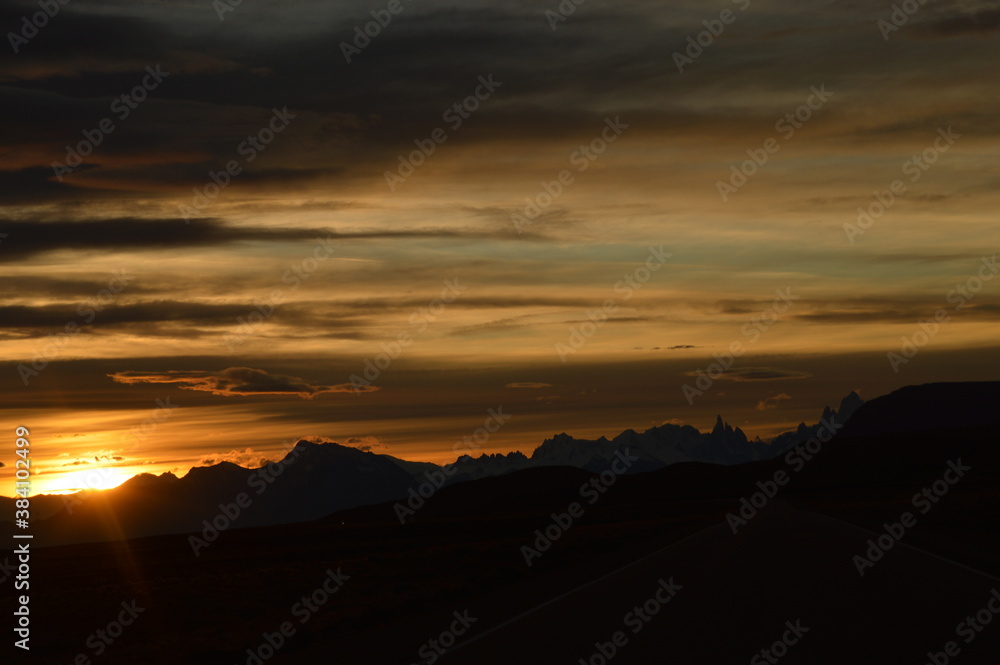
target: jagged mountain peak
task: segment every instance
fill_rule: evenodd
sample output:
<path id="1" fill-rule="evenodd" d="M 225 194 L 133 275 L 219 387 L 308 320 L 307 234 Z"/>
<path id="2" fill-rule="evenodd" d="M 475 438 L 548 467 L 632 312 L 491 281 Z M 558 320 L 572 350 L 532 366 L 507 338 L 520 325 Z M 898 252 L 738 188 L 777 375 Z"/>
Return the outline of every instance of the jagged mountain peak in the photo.
<path id="1" fill-rule="evenodd" d="M 845 419 L 849 418 L 864 404 L 864 400 L 860 396 L 857 391 L 852 391 L 851 393 L 844 397 L 841 401 L 837 411 L 840 416 Z"/>

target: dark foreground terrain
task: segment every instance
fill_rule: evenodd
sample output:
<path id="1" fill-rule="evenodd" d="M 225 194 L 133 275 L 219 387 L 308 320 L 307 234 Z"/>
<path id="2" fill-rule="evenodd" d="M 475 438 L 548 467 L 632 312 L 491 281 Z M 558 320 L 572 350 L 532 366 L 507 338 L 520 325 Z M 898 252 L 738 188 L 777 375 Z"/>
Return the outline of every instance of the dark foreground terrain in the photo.
<path id="1" fill-rule="evenodd" d="M 1000 429 L 974 395 L 956 395 L 957 410 L 973 409 L 949 421 L 936 395 L 897 394 L 867 403 L 835 440 L 819 444 L 807 463 L 791 463 L 785 458 L 732 467 L 687 463 L 648 473 L 617 477 L 592 505 L 580 491 L 596 474 L 566 467 L 537 469 L 445 487 L 402 526 L 390 504 L 350 510 L 311 523 L 225 531 L 196 557 L 185 535 L 37 549 L 31 557 L 31 652 L 3 648 L 18 662 L 63 663 L 304 663 L 400 664 L 426 662 L 459 663 L 914 663 L 994 664 L 1000 655 L 1000 538 Z M 565 529 L 551 525 L 577 501 L 584 513 Z M 9 580 L 1 598 L 8 626 L 14 602 Z M 534 531 L 547 529 L 558 538 L 547 548 Z M 522 546 L 538 549 L 528 566 Z M 764 506 L 752 513 L 743 498 Z M 135 601 L 134 620 L 122 609 Z"/>

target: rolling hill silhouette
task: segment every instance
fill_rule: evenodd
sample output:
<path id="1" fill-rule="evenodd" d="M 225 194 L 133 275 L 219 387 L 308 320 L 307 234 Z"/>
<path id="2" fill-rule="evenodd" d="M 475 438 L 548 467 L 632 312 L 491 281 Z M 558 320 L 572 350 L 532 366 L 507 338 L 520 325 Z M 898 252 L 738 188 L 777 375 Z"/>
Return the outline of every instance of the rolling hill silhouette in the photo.
<path id="1" fill-rule="evenodd" d="M 39 658 L 70 660 L 97 626 L 80 618 L 109 614 L 124 599 L 136 598 L 148 613 L 100 663 L 256 663 L 246 652 L 276 630 L 297 598 L 311 591 L 330 568 L 351 575 L 341 592 L 266 660 L 267 664 L 337 662 L 395 665 L 428 661 L 419 654 L 463 610 L 477 618 L 473 628 L 440 655 L 442 663 L 585 663 L 622 630 L 629 639 L 616 648 L 613 663 L 746 662 L 781 638 L 790 621 L 810 630 L 780 661 L 784 663 L 929 663 L 954 639 L 961 652 L 954 663 L 993 664 L 1000 645 L 1000 630 L 987 625 L 967 644 L 956 633 L 958 623 L 984 609 L 1000 582 L 1000 382 L 915 386 L 869 401 L 830 440 L 798 440 L 777 457 L 732 466 L 691 461 L 620 476 L 529 564 L 522 548 L 539 546 L 538 539 L 600 473 L 570 466 L 541 466 L 442 487 L 400 524 L 393 497 L 304 522 L 228 530 L 196 558 L 187 533 L 37 549 L 32 569 L 46 584 L 32 595 Z M 282 476 L 296 485 L 327 477 L 329 464 L 348 474 L 363 465 L 397 494 L 413 487 L 414 477 L 389 458 L 310 443 Z M 918 518 L 862 576 L 855 560 L 909 510 Z M 623 620 L 670 578 L 682 588 L 635 634 Z M 161 491 L 183 487 L 184 478 L 138 478 L 129 489 L 137 514 Z M 234 490 L 249 471 L 230 464 L 198 470 L 193 479 Z M 914 496 L 940 482 L 952 463 L 966 469 L 924 513 L 914 505 Z M 789 479 L 749 513 L 745 503 L 782 473 Z M 98 505 L 121 521 L 128 515 L 111 501 Z M 745 515 L 745 523 L 733 529 L 732 515 Z M 261 508 L 284 510 L 277 498 Z"/>

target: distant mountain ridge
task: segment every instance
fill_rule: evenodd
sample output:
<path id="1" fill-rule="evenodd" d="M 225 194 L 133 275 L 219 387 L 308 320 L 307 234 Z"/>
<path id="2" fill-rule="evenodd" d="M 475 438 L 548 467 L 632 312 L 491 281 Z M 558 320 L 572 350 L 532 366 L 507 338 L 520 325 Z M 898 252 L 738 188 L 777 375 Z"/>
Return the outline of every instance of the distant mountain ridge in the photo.
<path id="1" fill-rule="evenodd" d="M 646 472 L 683 462 L 702 462 L 726 465 L 740 464 L 773 458 L 816 434 L 824 422 L 846 423 L 864 402 L 855 391 L 842 400 L 837 410 L 825 407 L 819 423 L 809 426 L 802 422 L 796 430 L 784 433 L 767 442 L 756 439 L 750 441 L 739 427 L 733 427 L 719 415 L 711 432 L 703 433 L 691 426 L 667 423 L 639 433 L 630 428 L 609 441 L 605 436 L 595 440 L 577 439 L 564 432 L 546 440 L 528 457 L 518 452 L 472 457 L 465 454 L 453 464 L 457 472 L 452 478 L 452 482 L 488 477 L 528 468 L 551 466 L 570 466 L 594 472 L 605 470 L 617 453 L 626 449 L 640 460 L 631 466 L 628 473 Z"/>
<path id="2" fill-rule="evenodd" d="M 227 507 L 230 513 L 222 523 L 239 528 L 309 521 L 348 507 L 381 503 L 404 496 L 413 483 L 411 475 L 387 458 L 345 446 L 299 441 L 282 461 L 257 469 L 248 469 L 229 462 L 193 468 L 181 478 L 169 472 L 159 475 L 141 474 L 110 490 L 84 492 L 64 497 L 34 497 L 33 501 L 44 499 L 48 505 L 60 501 L 65 504 L 54 516 L 34 523 L 36 542 L 45 544 L 86 542 L 118 537 L 130 538 L 171 533 L 202 532 L 205 521 L 212 522 Z M 232 517 L 234 506 L 239 508 L 238 517 Z"/>
<path id="3" fill-rule="evenodd" d="M 772 640 L 788 616 L 812 617 L 820 643 L 802 642 L 799 660 L 812 663 L 855 662 L 863 644 L 863 662 L 901 663 L 901 648 L 911 663 L 945 642 L 956 621 L 984 606 L 1000 564 L 1000 383 L 917 386 L 874 399 L 857 409 L 837 435 L 763 461 L 732 465 L 684 462 L 621 477 L 592 505 L 580 492 L 597 480 L 593 472 L 569 466 L 540 466 L 441 488 L 401 524 L 397 499 L 335 512 L 315 521 L 225 532 L 195 559 L 191 545 L 194 532 L 116 543 L 33 550 L 43 586 L 33 594 L 32 616 L 53 618 L 36 624 L 53 628 L 39 645 L 53 645 L 51 662 L 78 646 L 107 607 L 116 607 L 124 590 L 156 594 L 150 615 L 164 635 L 193 635 L 191 625 L 210 627 L 187 649 L 141 636 L 159 662 L 240 662 L 265 630 L 272 631 L 296 595 L 314 585 L 320 568 L 343 563 L 353 585 L 287 651 L 294 662 L 323 662 L 335 654 L 348 663 L 410 663 L 420 643 L 438 632 L 454 607 L 478 607 L 485 637 L 448 656 L 470 663 L 536 662 L 550 654 L 555 627 L 561 640 L 584 634 L 570 657 L 588 653 L 594 636 L 608 635 L 630 606 L 648 597 L 657 576 L 674 574 L 684 586 L 675 608 L 662 610 L 647 631 L 656 639 L 619 652 L 622 664 L 659 662 L 664 654 L 683 662 L 737 662 Z M 135 493 L 95 497 L 102 509 L 73 515 L 87 520 L 69 526 L 92 539 L 117 537 L 110 527 L 147 528 L 135 518 L 162 492 L 181 486 L 186 477 L 147 476 L 130 483 Z M 281 477 L 294 482 L 268 485 L 268 492 L 294 492 L 310 473 L 322 483 L 327 463 L 348 474 L 365 467 L 398 479 L 392 459 L 330 444 L 302 444 Z M 189 474 L 193 484 L 243 482 L 244 472 L 234 465 L 217 465 Z M 971 663 L 996 663 L 997 642 L 987 628 L 962 655 Z M 582 503 L 585 512 L 557 537 L 545 535 L 572 503 Z M 403 480 L 412 490 L 416 475 L 440 468 L 426 463 L 404 463 Z M 212 520 L 219 508 L 211 504 L 185 507 L 187 520 Z M 913 498 L 928 491 L 940 498 L 925 516 Z M 221 633 L 213 621 L 239 611 L 234 628 Z M 123 649 L 118 663 L 155 662 Z M 858 558 L 876 558 L 885 556 L 861 578 Z M 839 423 L 853 400 L 823 414 Z M 766 488 L 780 473 L 789 479 L 774 495 Z M 525 545 L 546 553 L 525 563 Z M 713 640 L 724 648 L 706 655 L 703 646 Z M 553 454 L 576 448 L 570 436 Z M 712 431 L 698 441 L 714 451 Z M 372 645 L 394 645 L 377 658 Z M 901 536 L 905 513 L 916 517 Z M 587 613 L 595 608 L 609 610 L 597 619 Z M 792 433 L 801 436 L 812 430 L 804 424 Z M 625 443 L 642 434 L 609 438 Z M 599 587 L 596 597 L 575 595 Z M 730 436 L 723 420 L 718 436 Z M 180 593 L 192 587 L 200 597 Z"/>
<path id="4" fill-rule="evenodd" d="M 780 450 L 779 454 L 808 439 L 818 435 L 826 423 L 835 423 L 842 430 L 854 417 L 856 413 L 865 403 L 857 393 L 853 391 L 844 398 L 836 410 L 826 407 L 818 423 L 811 426 L 801 423 L 796 430 L 778 435 L 771 441 L 771 445 L 776 446 L 776 450 Z"/>
<path id="5" fill-rule="evenodd" d="M 47 518 L 36 520 L 38 544 L 69 543 L 173 533 L 198 533 L 221 512 L 220 506 L 231 506 L 241 495 L 245 497 L 239 516 L 229 521 L 235 529 L 314 520 L 338 511 L 404 499 L 412 488 L 426 482 L 428 472 L 442 469 L 437 465 L 408 461 L 333 443 L 317 443 L 300 440 L 281 462 L 258 469 L 248 469 L 229 462 L 191 469 L 185 476 L 140 474 L 113 490 L 81 493 L 67 497 L 34 497 Z M 719 416 L 712 431 L 704 433 L 689 425 L 663 424 L 640 433 L 630 429 L 609 440 L 605 436 L 595 440 L 577 439 L 563 432 L 545 441 L 528 457 L 519 452 L 458 458 L 445 485 L 532 469 L 567 467 L 598 473 L 608 468 L 615 455 L 626 450 L 639 460 L 628 469 L 630 474 L 652 471 L 683 462 L 701 462 L 719 465 L 734 465 L 774 458 L 815 433 L 819 425 L 800 425 L 797 430 L 780 435 L 770 444 L 757 439 L 749 440 L 740 428 L 729 425 Z M 822 417 L 848 419 L 863 402 L 855 392 L 843 399 L 837 412 L 827 407 Z M 14 501 L 0 498 L 0 505 Z"/>

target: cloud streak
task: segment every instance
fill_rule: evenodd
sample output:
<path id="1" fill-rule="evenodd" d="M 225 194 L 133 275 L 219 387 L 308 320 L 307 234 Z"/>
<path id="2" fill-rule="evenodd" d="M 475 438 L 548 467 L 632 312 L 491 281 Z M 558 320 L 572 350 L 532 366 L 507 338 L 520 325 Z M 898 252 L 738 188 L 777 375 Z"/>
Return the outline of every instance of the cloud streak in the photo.
<path id="1" fill-rule="evenodd" d="M 770 367 L 746 367 L 729 370 L 714 379 L 716 380 L 739 382 L 755 382 L 791 379 L 803 379 L 812 376 L 809 372 L 782 369 Z M 698 371 L 685 372 L 685 376 L 700 376 Z"/>
<path id="2" fill-rule="evenodd" d="M 261 370 L 244 367 L 231 367 L 217 372 L 205 371 L 170 371 L 158 373 L 134 372 L 118 372 L 107 375 L 118 383 L 129 384 L 149 383 L 154 384 L 172 384 L 182 389 L 206 392 L 216 395 L 229 397 L 236 396 L 293 395 L 310 400 L 319 395 L 330 393 L 354 393 L 354 388 L 350 383 L 331 386 L 313 385 L 300 378 L 269 373 Z"/>
<path id="3" fill-rule="evenodd" d="M 526 241 L 542 239 L 537 235 L 518 235 L 512 230 L 486 230 L 447 228 L 387 229 L 362 229 L 337 231 L 327 228 L 288 228 L 232 225 L 212 218 L 186 220 L 182 218 L 151 219 L 131 218 L 97 220 L 17 221 L 5 224 L 2 231 L 9 234 L 5 241 L 9 251 L 0 252 L 0 261 L 21 261 L 43 253 L 64 250 L 169 251 L 184 248 L 214 247 L 249 242 L 263 243 L 290 242 L 327 238 L 331 240 L 414 239 L 431 239 L 480 240 L 497 239 Z"/>

